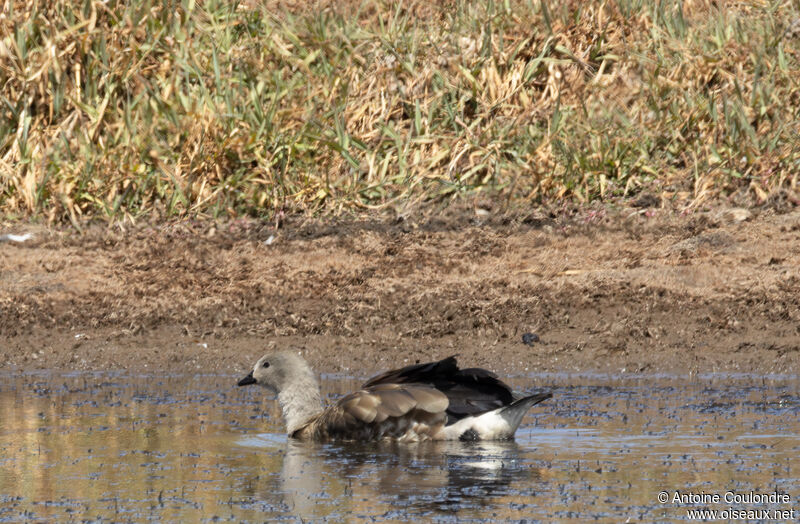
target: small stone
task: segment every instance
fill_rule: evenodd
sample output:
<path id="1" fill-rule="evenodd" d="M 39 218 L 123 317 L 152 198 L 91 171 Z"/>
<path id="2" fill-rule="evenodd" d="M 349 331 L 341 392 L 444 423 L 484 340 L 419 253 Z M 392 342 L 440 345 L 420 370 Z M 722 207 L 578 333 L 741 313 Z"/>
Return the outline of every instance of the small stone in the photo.
<path id="1" fill-rule="evenodd" d="M 538 335 L 534 333 L 527 333 L 527 332 L 522 335 L 522 342 L 527 345 L 529 346 L 533 346 L 535 342 L 539 342 L 540 339 Z"/>

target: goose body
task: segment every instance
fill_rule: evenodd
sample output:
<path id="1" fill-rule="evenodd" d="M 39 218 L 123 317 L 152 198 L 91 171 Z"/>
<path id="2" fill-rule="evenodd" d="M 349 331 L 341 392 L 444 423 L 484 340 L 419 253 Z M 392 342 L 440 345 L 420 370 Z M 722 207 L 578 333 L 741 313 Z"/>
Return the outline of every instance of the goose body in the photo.
<path id="1" fill-rule="evenodd" d="M 517 398 L 508 386 L 487 370 L 478 368 L 460 369 L 454 356 L 435 362 L 413 365 L 381 374 L 368 380 L 361 388 L 322 410 L 318 381 L 304 358 L 292 352 L 278 352 L 262 356 L 249 374 L 238 382 L 239 386 L 260 385 L 276 393 L 291 437 L 304 440 L 356 440 L 361 441 L 384 440 L 410 441 L 431 440 L 511 440 L 525 413 L 534 405 L 551 397 L 550 392 Z"/>

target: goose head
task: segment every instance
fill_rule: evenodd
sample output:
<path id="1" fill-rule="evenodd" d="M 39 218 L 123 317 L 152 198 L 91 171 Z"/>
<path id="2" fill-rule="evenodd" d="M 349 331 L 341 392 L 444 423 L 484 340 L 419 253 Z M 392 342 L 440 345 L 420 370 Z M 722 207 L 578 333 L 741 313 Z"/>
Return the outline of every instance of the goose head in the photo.
<path id="1" fill-rule="evenodd" d="M 265 355 L 257 361 L 252 371 L 238 382 L 238 386 L 257 385 L 264 387 L 276 395 L 281 406 L 289 435 L 293 433 L 304 425 L 311 418 L 319 413 L 321 409 L 320 391 L 316 376 L 303 358 L 297 354 L 289 351 L 282 351 Z"/>
<path id="2" fill-rule="evenodd" d="M 265 354 L 256 363 L 252 371 L 238 382 L 238 386 L 257 385 L 264 387 L 272 392 L 277 393 L 298 382 L 310 378 L 314 379 L 313 373 L 304 359 L 295 353 L 288 351 Z"/>

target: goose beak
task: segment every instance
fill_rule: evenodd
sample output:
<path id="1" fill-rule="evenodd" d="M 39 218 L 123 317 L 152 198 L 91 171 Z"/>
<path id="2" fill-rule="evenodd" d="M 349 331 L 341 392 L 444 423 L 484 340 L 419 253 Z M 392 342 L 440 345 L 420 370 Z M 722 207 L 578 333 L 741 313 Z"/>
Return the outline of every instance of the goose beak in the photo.
<path id="1" fill-rule="evenodd" d="M 248 375 L 240 380 L 239 381 L 237 385 L 240 386 L 245 386 L 253 384 L 256 384 L 256 380 L 254 379 L 253 374 L 251 371 Z"/>

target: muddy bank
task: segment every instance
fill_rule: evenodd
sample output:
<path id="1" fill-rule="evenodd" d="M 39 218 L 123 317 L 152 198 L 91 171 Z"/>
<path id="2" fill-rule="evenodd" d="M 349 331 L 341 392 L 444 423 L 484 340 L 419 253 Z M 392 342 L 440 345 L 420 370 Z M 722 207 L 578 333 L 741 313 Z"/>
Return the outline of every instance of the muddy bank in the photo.
<path id="1" fill-rule="evenodd" d="M 705 372 L 800 373 L 800 212 L 714 210 L 682 216 L 664 211 L 627 210 L 497 217 L 466 209 L 435 218 L 354 221 L 338 223 L 290 220 L 280 225 L 245 220 L 223 224 L 186 222 L 152 227 L 87 228 L 82 234 L 19 224 L 0 226 L 0 233 L 32 232 L 35 238 L 24 243 L 0 242 L 0 366 L 24 370 L 43 368 L 238 371 L 246 368 L 269 346 L 301 348 L 320 370 L 364 373 L 399 364 L 458 353 L 465 364 L 487 366 L 503 372 L 552 371 Z M 531 332 L 540 338 L 530 346 L 522 343 L 522 334 Z"/>

